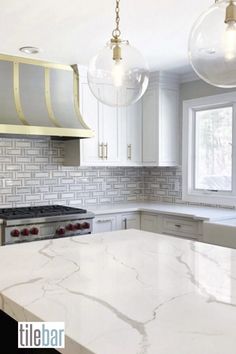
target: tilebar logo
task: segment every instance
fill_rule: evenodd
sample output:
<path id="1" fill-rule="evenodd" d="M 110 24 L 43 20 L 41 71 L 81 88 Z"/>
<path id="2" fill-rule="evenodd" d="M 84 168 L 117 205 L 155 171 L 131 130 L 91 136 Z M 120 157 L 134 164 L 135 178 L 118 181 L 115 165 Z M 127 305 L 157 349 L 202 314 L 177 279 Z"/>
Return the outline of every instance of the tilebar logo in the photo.
<path id="1" fill-rule="evenodd" d="M 65 335 L 64 322 L 18 322 L 18 348 L 65 348 Z"/>

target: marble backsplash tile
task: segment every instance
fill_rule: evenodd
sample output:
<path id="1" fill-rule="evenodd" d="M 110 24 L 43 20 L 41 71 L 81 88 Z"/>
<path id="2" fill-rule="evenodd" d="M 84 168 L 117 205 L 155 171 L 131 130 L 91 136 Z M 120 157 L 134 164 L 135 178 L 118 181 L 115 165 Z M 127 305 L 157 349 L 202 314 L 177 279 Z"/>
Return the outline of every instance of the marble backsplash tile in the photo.
<path id="1" fill-rule="evenodd" d="M 63 166 L 63 159 L 64 143 L 60 141 L 25 139 L 26 140 L 1 138 L 0 143 L 0 201 L 1 207 L 11 207 L 18 206 L 56 204 L 77 205 L 104 204 L 142 200 L 144 186 L 142 168 L 104 167 L 67 167 Z"/>
<path id="2" fill-rule="evenodd" d="M 175 203 L 183 203 L 182 198 L 182 175 L 181 168 L 169 167 L 162 168 L 158 167 L 73 167 L 63 166 L 63 161 L 64 143 L 61 141 L 39 140 L 33 139 L 13 139 L 1 138 L 0 143 L 0 203 L 1 207 L 7 207 L 35 205 L 58 204 L 87 206 L 97 204 L 122 203 L 134 201 L 153 201 Z"/>

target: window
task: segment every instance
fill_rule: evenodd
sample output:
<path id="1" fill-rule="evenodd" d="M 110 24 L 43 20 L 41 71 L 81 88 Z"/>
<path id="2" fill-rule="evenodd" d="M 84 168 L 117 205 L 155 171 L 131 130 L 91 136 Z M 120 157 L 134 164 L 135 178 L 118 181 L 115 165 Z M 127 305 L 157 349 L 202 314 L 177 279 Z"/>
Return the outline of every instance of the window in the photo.
<path id="1" fill-rule="evenodd" d="M 232 191 L 232 114 L 233 112 L 232 107 L 224 107 L 222 108 L 196 111 L 195 116 L 195 179 L 194 188 L 196 189 L 220 191 Z"/>
<path id="2" fill-rule="evenodd" d="M 226 205 L 236 205 L 236 187 L 235 183 L 236 175 L 236 166 L 233 136 L 236 140 L 236 135 L 234 131 L 236 124 L 235 118 L 236 110 L 236 93 L 231 93 L 220 95 L 185 101 L 183 108 L 184 117 L 183 124 L 183 199 L 187 201 Z"/>

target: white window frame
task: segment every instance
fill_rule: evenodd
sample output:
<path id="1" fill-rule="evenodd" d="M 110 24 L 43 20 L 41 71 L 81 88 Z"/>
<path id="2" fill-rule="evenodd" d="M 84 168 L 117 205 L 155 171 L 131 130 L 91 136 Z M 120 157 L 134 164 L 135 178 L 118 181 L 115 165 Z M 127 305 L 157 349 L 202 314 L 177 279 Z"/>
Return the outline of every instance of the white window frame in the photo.
<path id="1" fill-rule="evenodd" d="M 183 128 L 182 153 L 183 175 L 183 184 L 182 197 L 183 201 L 219 205 L 236 206 L 236 92 L 231 92 L 229 93 L 216 95 L 183 101 Z M 194 189 L 195 151 L 195 112 L 199 110 L 219 108 L 227 106 L 233 106 L 232 129 L 232 133 L 233 137 L 232 142 L 232 191 L 228 192 L 219 191 L 217 192 L 212 191 L 196 190 Z"/>

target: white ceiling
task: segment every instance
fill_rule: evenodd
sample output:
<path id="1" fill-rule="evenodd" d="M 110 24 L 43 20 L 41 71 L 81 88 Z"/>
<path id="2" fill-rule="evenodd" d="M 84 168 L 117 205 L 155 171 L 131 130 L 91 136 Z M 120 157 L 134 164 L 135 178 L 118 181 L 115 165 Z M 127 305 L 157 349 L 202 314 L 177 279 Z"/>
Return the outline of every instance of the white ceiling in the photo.
<path id="1" fill-rule="evenodd" d="M 114 24 L 114 10 L 115 0 L 40 0 L 36 1 L 30 0 L 0 0 L 0 53 L 15 55 L 22 55 L 17 48 L 28 45 L 35 46 L 41 48 L 42 52 L 34 57 L 57 62 L 86 65 L 91 57 L 99 50 L 110 37 Z M 182 72 L 186 72 L 190 70 L 188 65 L 187 48 L 188 34 L 193 23 L 200 13 L 213 3 L 214 0 L 121 0 L 121 22 L 122 38 L 127 39 L 144 54 L 149 63 L 151 70 L 170 70 Z"/>

